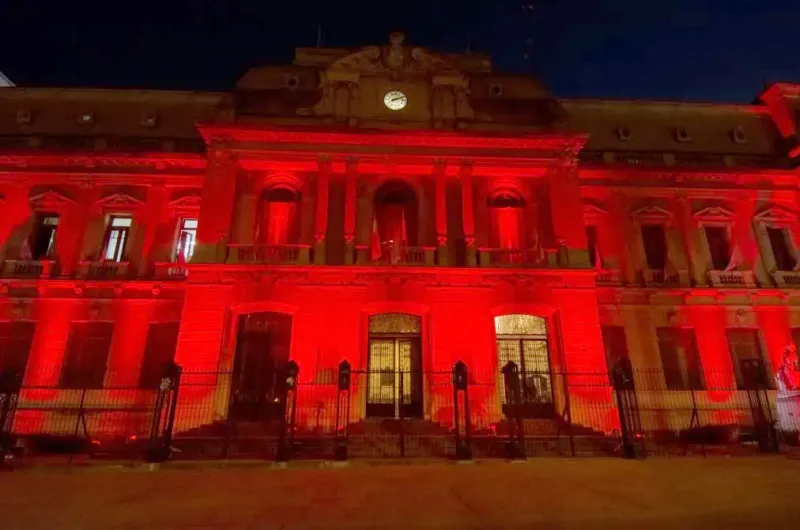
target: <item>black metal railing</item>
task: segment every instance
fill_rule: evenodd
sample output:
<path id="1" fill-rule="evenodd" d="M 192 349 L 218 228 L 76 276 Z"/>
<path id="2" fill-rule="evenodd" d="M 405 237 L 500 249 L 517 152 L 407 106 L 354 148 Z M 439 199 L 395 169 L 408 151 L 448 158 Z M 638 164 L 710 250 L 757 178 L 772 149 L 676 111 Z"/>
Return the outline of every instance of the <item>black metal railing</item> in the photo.
<path id="1" fill-rule="evenodd" d="M 260 458 L 268 460 L 374 458 L 383 457 L 502 458 L 519 459 L 542 455 L 563 456 L 602 455 L 635 458 L 656 454 L 741 454 L 777 451 L 779 442 L 796 442 L 800 424 L 800 395 L 792 397 L 771 388 L 763 365 L 753 361 L 742 369 L 739 380 L 729 371 L 704 370 L 702 383 L 677 390 L 660 370 L 636 370 L 623 360 L 608 371 L 532 371 L 511 362 L 498 369 L 473 370 L 463 362 L 442 370 L 355 370 L 345 360 L 337 366 L 305 371 L 293 361 L 255 380 L 233 370 L 193 371 L 168 363 L 158 389 L 125 384 L 127 380 L 107 373 L 102 388 L 60 388 L 56 376 L 26 373 L 23 385 L 4 383 L 0 389 L 0 434 L 5 454 L 13 440 L 21 440 L 33 452 L 65 450 L 161 461 L 171 458 Z"/>

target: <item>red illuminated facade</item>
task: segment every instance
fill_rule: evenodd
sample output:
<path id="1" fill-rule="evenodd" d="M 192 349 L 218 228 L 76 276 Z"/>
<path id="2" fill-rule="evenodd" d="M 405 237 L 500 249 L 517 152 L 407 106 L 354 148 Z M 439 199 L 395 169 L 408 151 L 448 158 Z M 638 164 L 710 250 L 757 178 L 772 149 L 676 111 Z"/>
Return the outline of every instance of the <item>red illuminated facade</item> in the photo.
<path id="1" fill-rule="evenodd" d="M 446 55 L 408 46 L 395 34 L 390 44 L 356 50 L 300 49 L 292 66 L 251 69 L 231 93 L 0 88 L 0 361 L 4 370 L 22 370 L 31 403 L 86 386 L 99 392 L 152 387 L 164 362 L 173 357 L 186 373 L 228 373 L 231 377 L 182 390 L 182 403 L 202 403 L 210 413 L 179 419 L 176 431 L 193 429 L 264 404 L 264 379 L 291 358 L 301 366 L 300 382 L 315 382 L 334 374 L 342 359 L 367 372 L 448 372 L 459 359 L 482 381 L 473 396 L 497 394 L 495 374 L 509 359 L 540 371 L 603 372 L 618 357 L 628 357 L 635 369 L 659 372 L 662 387 L 679 390 L 696 379 L 735 386 L 741 359 L 761 358 L 773 377 L 785 363 L 784 352 L 800 329 L 800 244 L 797 122 L 800 87 L 774 84 L 754 105 L 736 105 L 555 99 L 534 79 L 495 73 L 487 56 Z M 436 389 L 420 375 L 410 416 L 437 422 Z M 373 389 L 362 389 L 352 420 L 397 414 Z M 33 431 L 57 419 L 30 406 L 18 413 L 19 432 Z M 595 431 L 610 430 L 615 418 L 574 418 Z M 611 389 L 591 391 L 593 400 L 611 400 Z M 125 433 L 127 419 L 108 416 Z M 576 382 L 572 400 L 586 398 Z M 795 372 L 789 369 L 785 384 L 794 386 Z M 728 399 L 709 390 L 703 399 Z M 385 101 L 393 89 L 405 99 Z"/>

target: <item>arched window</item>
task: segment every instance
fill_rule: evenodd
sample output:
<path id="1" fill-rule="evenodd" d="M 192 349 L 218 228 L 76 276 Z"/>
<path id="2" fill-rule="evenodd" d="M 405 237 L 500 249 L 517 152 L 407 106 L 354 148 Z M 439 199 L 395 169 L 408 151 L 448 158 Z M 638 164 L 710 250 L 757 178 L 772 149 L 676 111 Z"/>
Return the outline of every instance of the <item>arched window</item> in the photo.
<path id="1" fill-rule="evenodd" d="M 523 214 L 525 203 L 523 199 L 513 191 L 507 190 L 501 190 L 496 192 L 488 199 L 487 204 L 490 213 L 492 245 L 503 250 L 519 250 L 524 248 L 523 233 Z"/>
<path id="2" fill-rule="evenodd" d="M 498 363 L 500 370 L 511 361 L 518 367 L 523 412 L 526 417 L 548 417 L 554 415 L 552 380 L 550 365 L 546 319 L 541 317 L 523 314 L 513 314 L 495 317 Z M 499 380 L 504 405 L 508 402 L 505 393 L 505 382 L 501 373 Z"/>
<path id="3" fill-rule="evenodd" d="M 260 212 L 257 239 L 260 244 L 273 245 L 285 245 L 297 242 L 299 225 L 298 218 L 298 207 L 300 200 L 300 194 L 296 190 L 282 186 L 271 188 L 265 191 L 260 202 Z"/>
<path id="4" fill-rule="evenodd" d="M 373 259 L 381 258 L 385 259 L 400 260 L 404 259 L 408 246 L 417 246 L 417 199 L 413 190 L 407 183 L 400 181 L 389 181 L 379 187 L 374 196 L 374 216 L 372 232 L 371 252 Z"/>

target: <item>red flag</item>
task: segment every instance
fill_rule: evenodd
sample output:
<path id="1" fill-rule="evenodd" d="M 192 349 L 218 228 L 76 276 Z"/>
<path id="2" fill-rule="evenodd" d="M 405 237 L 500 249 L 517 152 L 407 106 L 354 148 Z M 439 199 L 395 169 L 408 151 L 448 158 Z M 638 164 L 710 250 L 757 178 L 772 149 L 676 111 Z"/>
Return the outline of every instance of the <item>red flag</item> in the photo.
<path id="1" fill-rule="evenodd" d="M 371 240 L 371 249 L 370 257 L 371 261 L 378 261 L 380 258 L 382 253 L 381 250 L 381 243 L 380 236 L 378 230 L 378 226 L 377 219 L 373 216 L 373 224 Z"/>

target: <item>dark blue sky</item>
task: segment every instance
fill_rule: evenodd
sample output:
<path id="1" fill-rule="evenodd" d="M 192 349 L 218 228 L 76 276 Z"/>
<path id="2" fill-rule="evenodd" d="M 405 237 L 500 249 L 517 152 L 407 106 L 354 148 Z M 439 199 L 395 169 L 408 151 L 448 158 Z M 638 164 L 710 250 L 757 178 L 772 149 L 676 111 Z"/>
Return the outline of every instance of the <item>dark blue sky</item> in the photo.
<path id="1" fill-rule="evenodd" d="M 534 71 L 557 96 L 711 100 L 748 102 L 754 99 L 766 82 L 800 81 L 800 0 L 529 0 L 525 2 L 501 0 L 278 0 L 139 0 L 132 2 L 84 0 L 0 0 L 0 69 L 19 85 L 46 85 L 216 89 L 225 90 L 251 65 L 290 62 L 294 46 L 314 46 L 321 22 L 326 46 L 354 46 L 386 42 L 389 30 L 405 30 L 411 43 L 452 51 L 464 50 L 470 41 L 474 50 L 491 53 L 498 68 L 514 71 Z M 528 39 L 532 39 L 533 60 L 524 59 Z M 534 6 L 533 16 L 521 9 L 526 3 Z"/>

